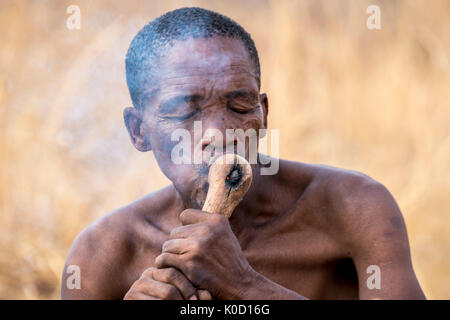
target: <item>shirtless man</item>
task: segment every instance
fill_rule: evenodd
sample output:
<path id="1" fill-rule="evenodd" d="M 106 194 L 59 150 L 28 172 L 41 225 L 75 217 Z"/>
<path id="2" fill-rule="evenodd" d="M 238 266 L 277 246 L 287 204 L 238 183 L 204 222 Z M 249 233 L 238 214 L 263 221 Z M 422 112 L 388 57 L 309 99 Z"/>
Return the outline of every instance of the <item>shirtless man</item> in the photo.
<path id="1" fill-rule="evenodd" d="M 160 168 L 173 184 L 108 214 L 87 228 L 76 238 L 68 255 L 63 274 L 62 299 L 359 299 L 425 299 L 413 270 L 407 234 L 402 215 L 394 199 L 385 187 L 364 174 L 325 166 L 279 160 L 279 171 L 273 175 L 260 175 L 262 163 L 253 164 L 253 181 L 250 189 L 229 220 L 219 215 L 201 211 L 207 190 L 208 165 L 173 164 L 170 153 L 176 143 L 171 140 L 171 132 L 181 128 L 192 132 L 194 121 L 202 121 L 203 131 L 213 128 L 225 133 L 226 129 L 259 129 L 267 127 L 268 97 L 260 92 L 260 73 L 258 55 L 249 34 L 233 21 L 219 14 L 199 8 L 184 8 L 167 13 L 145 26 L 132 42 L 126 58 L 127 80 L 134 107 L 124 109 L 125 123 L 134 146 L 141 152 L 152 150 Z M 66 285 L 68 265 L 80 266 L 81 289 L 69 289 Z M 374 265 L 379 267 L 380 286 L 375 288 L 368 285 L 368 267 Z M 203 148 L 218 142 L 204 135 L 192 144 Z"/>

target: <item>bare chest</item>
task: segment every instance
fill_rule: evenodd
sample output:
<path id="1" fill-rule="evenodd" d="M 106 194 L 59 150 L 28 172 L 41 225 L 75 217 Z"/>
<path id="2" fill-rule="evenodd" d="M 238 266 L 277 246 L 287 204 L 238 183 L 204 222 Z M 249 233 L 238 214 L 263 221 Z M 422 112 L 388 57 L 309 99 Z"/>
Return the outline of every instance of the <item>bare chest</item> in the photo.
<path id="1" fill-rule="evenodd" d="M 254 237 L 241 243 L 243 251 L 250 265 L 258 272 L 275 282 L 308 298 L 315 299 L 346 299 L 357 298 L 358 290 L 357 274 L 352 260 L 344 256 L 334 240 L 321 230 L 313 227 L 296 228 L 287 221 L 285 225 L 281 224 L 276 228 L 272 229 L 262 230 Z"/>
<path id="2" fill-rule="evenodd" d="M 336 244 L 327 234 L 313 226 L 307 227 L 300 227 L 293 224 L 290 220 L 286 219 L 264 228 L 242 233 L 237 235 L 242 251 L 253 269 L 275 282 L 308 298 L 315 299 L 344 299 L 357 298 L 357 281 L 356 272 L 350 259 L 345 259 Z M 146 268 L 154 266 L 155 259 L 161 252 L 162 244 L 168 239 L 169 235 L 164 233 L 160 233 L 137 247 L 134 260 L 129 265 L 127 281 L 130 287 Z"/>

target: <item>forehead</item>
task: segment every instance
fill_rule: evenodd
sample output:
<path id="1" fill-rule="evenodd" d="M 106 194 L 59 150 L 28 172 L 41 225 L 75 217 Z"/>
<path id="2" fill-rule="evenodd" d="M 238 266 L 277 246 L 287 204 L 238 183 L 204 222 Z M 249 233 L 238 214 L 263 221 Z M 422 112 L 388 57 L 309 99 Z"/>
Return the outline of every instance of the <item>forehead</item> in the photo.
<path id="1" fill-rule="evenodd" d="M 162 92 L 180 89 L 197 90 L 207 89 L 212 86 L 216 89 L 232 89 L 236 87 L 246 87 L 249 89 L 257 89 L 256 75 L 248 53 L 241 41 L 236 39 L 219 37 L 207 38 L 190 39 L 182 41 L 176 41 L 162 60 L 160 68 L 161 72 L 159 79 L 158 89 Z"/>

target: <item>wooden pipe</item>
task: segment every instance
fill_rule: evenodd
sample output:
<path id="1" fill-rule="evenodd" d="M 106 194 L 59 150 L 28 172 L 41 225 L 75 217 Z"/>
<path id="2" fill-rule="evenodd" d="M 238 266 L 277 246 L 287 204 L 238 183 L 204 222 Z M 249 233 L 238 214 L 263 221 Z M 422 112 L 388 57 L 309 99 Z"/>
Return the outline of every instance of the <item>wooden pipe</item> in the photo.
<path id="1" fill-rule="evenodd" d="M 250 164 L 242 157 L 236 154 L 226 154 L 217 158 L 210 167 L 208 177 L 209 188 L 205 202 L 202 209 L 204 211 L 223 215 L 228 218 L 230 218 L 235 208 L 240 202 L 250 187 L 252 180 L 252 170 Z"/>

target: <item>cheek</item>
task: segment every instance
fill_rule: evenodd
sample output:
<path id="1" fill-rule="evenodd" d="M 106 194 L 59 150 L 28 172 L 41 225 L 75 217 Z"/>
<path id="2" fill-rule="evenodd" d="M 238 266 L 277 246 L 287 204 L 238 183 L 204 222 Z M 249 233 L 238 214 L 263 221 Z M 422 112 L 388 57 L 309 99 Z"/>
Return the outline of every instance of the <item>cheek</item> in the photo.
<path id="1" fill-rule="evenodd" d="M 160 122 L 155 124 L 151 133 L 152 145 L 153 150 L 159 153 L 168 155 L 170 157 L 171 153 L 173 149 L 180 141 L 175 139 L 172 142 L 172 136 L 178 129 L 185 130 L 189 130 L 189 128 L 183 126 L 171 124 L 166 122 Z"/>
<path id="2" fill-rule="evenodd" d="M 264 124 L 263 118 L 263 114 L 261 108 L 260 108 L 252 114 L 247 115 L 243 120 L 241 123 L 241 128 L 245 130 L 244 131 L 251 128 L 257 131 L 258 133 L 258 129 L 263 128 L 263 122 Z"/>
<path id="3" fill-rule="evenodd" d="M 177 145 L 181 143 L 182 139 L 174 141 L 171 138 L 173 132 L 177 129 L 182 129 L 187 130 L 191 136 L 193 135 L 192 130 L 188 130 L 190 129 L 188 124 L 184 127 L 172 125 L 156 125 L 152 133 L 152 146 L 154 155 L 161 170 L 178 188 L 189 190 L 207 180 L 206 172 L 204 175 L 197 164 L 176 164 L 172 159 L 172 152 Z M 191 139 L 190 146 L 191 144 L 191 154 L 193 154 L 193 144 Z"/>

